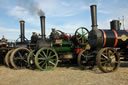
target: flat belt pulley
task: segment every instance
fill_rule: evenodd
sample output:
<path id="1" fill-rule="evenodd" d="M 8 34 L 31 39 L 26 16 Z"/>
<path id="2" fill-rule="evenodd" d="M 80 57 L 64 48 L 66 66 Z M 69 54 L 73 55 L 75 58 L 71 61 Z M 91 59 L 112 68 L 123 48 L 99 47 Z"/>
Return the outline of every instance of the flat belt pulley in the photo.
<path id="1" fill-rule="evenodd" d="M 75 33 L 75 37 L 78 44 L 81 45 L 85 45 L 86 44 L 88 40 L 88 36 L 89 32 L 87 29 L 88 28 L 82 27 L 81 27 L 77 29 Z"/>

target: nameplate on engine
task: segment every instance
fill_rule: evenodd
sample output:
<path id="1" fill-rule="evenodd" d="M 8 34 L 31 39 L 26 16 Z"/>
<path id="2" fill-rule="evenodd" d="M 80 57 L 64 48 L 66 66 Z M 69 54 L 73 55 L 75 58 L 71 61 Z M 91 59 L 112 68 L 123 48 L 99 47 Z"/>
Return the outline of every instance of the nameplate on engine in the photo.
<path id="1" fill-rule="evenodd" d="M 58 44 L 62 44 L 62 40 L 56 40 L 56 42 L 54 43 Z"/>
<path id="2" fill-rule="evenodd" d="M 118 37 L 117 38 L 117 39 L 121 39 L 122 41 L 126 41 L 128 38 L 128 36 L 127 36 L 124 34 Z"/>

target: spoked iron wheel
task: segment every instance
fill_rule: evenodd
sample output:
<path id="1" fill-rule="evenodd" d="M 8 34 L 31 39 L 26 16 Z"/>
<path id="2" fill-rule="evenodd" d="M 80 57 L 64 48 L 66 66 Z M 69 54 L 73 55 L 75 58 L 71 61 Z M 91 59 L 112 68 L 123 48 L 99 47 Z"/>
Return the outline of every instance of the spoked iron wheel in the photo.
<path id="1" fill-rule="evenodd" d="M 5 63 L 8 67 L 12 67 L 10 62 L 10 58 L 11 54 L 12 53 L 14 49 L 13 49 L 9 51 L 8 51 L 5 57 Z"/>
<path id="2" fill-rule="evenodd" d="M 34 60 L 35 58 L 35 53 L 36 55 L 35 50 L 33 50 L 31 51 L 30 52 L 27 58 L 28 66 L 30 69 L 35 69 L 35 67 L 36 69 Z"/>
<path id="3" fill-rule="evenodd" d="M 10 57 L 11 64 L 15 69 L 27 67 L 28 63 L 27 62 L 27 57 L 29 53 L 29 50 L 26 48 L 18 48 L 16 49 L 15 49 L 12 53 Z"/>
<path id="4" fill-rule="evenodd" d="M 77 29 L 75 33 L 75 36 L 78 43 L 83 45 L 87 42 L 88 38 L 89 30 L 88 32 L 87 28 L 83 27 L 81 27 Z"/>
<path id="5" fill-rule="evenodd" d="M 54 69 L 57 65 L 58 63 L 58 56 L 55 50 L 51 48 L 41 48 L 36 54 L 35 59 L 35 63 L 38 69 L 46 71 Z"/>
<path id="6" fill-rule="evenodd" d="M 81 69 L 92 69 L 94 66 L 94 64 L 91 56 L 88 56 L 88 51 L 86 50 L 84 50 L 80 52 L 78 56 L 77 61 L 78 64 Z"/>
<path id="7" fill-rule="evenodd" d="M 104 48 L 102 49 L 98 52 L 98 53 L 96 57 L 96 61 L 98 66 L 100 70 L 106 73 L 108 72 L 112 72 L 116 70 L 118 68 L 120 64 L 120 59 L 118 55 L 116 50 L 112 48 Z"/>

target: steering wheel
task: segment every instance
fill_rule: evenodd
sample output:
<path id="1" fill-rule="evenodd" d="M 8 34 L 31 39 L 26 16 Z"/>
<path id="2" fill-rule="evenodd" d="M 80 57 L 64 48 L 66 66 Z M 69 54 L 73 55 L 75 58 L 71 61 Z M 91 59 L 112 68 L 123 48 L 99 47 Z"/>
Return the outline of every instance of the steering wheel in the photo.
<path id="1" fill-rule="evenodd" d="M 75 32 L 75 36 L 77 43 L 81 45 L 85 45 L 87 43 L 88 39 L 89 32 L 87 28 L 83 27 L 78 28 Z"/>

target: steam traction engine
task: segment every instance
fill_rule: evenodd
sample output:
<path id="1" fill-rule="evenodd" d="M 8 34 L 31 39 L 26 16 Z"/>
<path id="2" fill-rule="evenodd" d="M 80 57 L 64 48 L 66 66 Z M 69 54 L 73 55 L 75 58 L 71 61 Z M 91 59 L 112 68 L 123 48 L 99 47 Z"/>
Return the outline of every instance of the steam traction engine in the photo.
<path id="1" fill-rule="evenodd" d="M 27 60 L 30 68 L 31 66 L 32 68 L 36 67 L 41 70 L 50 70 L 54 69 L 57 65 L 58 64 L 58 60 L 61 61 L 67 60 L 71 60 L 75 61 L 76 58 L 77 60 L 77 55 L 83 50 L 86 48 L 87 37 L 88 35 L 88 30 L 86 28 L 82 27 L 76 30 L 75 35 L 72 36 L 65 33 L 59 30 L 54 29 L 53 28 L 51 33 L 48 39 L 47 37 L 46 39 L 45 34 L 45 17 L 43 16 L 40 17 L 41 21 L 41 37 L 37 36 L 36 34 L 32 35 L 31 42 L 31 43 L 35 43 L 36 46 L 35 47 L 30 53 Z"/>
<path id="2" fill-rule="evenodd" d="M 7 42 L 9 41 L 3 36 L 3 37 L 0 41 L 0 57 L 1 55 L 0 62 L 2 65 L 3 61 L 5 62 L 4 58 L 7 52 L 11 49 L 15 47 L 15 43 L 11 42 Z"/>
<path id="3" fill-rule="evenodd" d="M 7 51 L 6 52 L 5 58 L 3 59 L 5 59 L 5 63 L 8 67 L 15 68 L 15 69 L 20 68 L 25 66 L 26 68 L 27 64 L 27 60 L 26 60 L 29 53 L 29 51 L 28 47 L 27 47 L 30 41 L 29 40 L 25 38 L 25 33 L 24 26 L 25 28 L 25 23 L 22 19 L 20 22 L 20 33 L 21 31 L 20 36 L 14 43 L 13 41 L 14 45 L 11 47 L 13 48 L 11 48 Z"/>
<path id="4" fill-rule="evenodd" d="M 120 30 L 120 22 L 117 20 L 115 20 L 111 21 L 111 28 L 110 30 L 106 29 L 108 30 L 102 29 L 98 29 L 97 20 L 96 9 L 96 5 L 92 5 L 91 8 L 92 24 L 92 29 L 89 33 L 88 42 L 91 47 L 91 49 L 89 50 L 85 50 L 80 53 L 84 55 L 83 57 L 81 54 L 80 59 L 83 59 L 84 62 L 82 62 L 78 65 L 85 66 L 87 65 L 85 64 L 91 60 L 91 59 L 95 59 L 93 60 L 97 62 L 96 63 L 101 71 L 106 72 L 110 72 L 114 71 L 119 67 L 120 63 L 120 57 L 125 57 L 125 59 L 127 58 L 127 54 L 128 40 L 128 31 L 126 30 Z"/>

